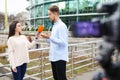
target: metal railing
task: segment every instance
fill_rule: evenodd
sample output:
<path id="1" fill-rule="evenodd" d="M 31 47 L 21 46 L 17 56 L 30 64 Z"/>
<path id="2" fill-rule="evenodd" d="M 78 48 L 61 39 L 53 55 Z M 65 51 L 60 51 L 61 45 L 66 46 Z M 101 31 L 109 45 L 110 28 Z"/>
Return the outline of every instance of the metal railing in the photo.
<path id="1" fill-rule="evenodd" d="M 67 64 L 67 77 L 70 78 L 74 77 L 77 73 L 81 72 L 82 69 L 84 71 L 85 68 L 94 69 L 97 65 L 97 61 L 95 60 L 98 50 L 98 48 L 99 44 L 103 41 L 101 40 L 93 41 L 81 43 L 69 44 L 68 48 L 69 50 L 69 62 Z M 50 62 L 49 63 L 48 58 L 49 46 L 48 48 L 44 48 L 36 49 L 29 50 L 30 58 L 30 63 L 28 63 L 27 71 L 24 79 L 27 80 L 52 80 L 53 76 L 52 77 L 52 72 Z M 0 78 L 4 76 L 6 76 L 11 77 L 11 73 L 10 69 L 9 64 L 3 64 L 5 65 L 0 65 L 0 69 L 7 69 L 8 71 L 4 73 L 0 74 Z M 0 55 L 0 57 L 1 57 L 6 55 Z"/>
<path id="2" fill-rule="evenodd" d="M 5 44 L 7 40 L 7 35 L 0 35 L 0 44 L 1 42 L 0 46 L 2 44 Z"/>

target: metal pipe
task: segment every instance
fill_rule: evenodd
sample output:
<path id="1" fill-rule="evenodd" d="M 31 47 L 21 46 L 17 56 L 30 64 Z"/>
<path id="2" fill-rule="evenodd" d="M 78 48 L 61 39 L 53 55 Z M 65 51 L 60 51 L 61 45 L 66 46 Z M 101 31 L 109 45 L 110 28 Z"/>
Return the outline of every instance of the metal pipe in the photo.
<path id="1" fill-rule="evenodd" d="M 5 18 L 4 25 L 5 23 L 4 28 L 5 26 L 4 30 L 6 30 L 8 27 L 8 19 L 7 6 L 7 0 L 5 0 Z"/>

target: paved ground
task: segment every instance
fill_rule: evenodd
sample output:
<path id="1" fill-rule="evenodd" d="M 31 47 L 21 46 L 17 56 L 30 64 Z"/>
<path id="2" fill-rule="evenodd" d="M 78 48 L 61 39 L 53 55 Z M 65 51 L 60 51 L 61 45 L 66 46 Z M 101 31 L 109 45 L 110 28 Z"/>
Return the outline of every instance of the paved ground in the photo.
<path id="1" fill-rule="evenodd" d="M 69 80 L 92 80 L 92 79 L 96 72 L 97 74 L 97 72 L 101 70 L 99 69 L 94 69 L 96 70 L 92 70 L 87 72 L 75 77 L 75 78 Z"/>

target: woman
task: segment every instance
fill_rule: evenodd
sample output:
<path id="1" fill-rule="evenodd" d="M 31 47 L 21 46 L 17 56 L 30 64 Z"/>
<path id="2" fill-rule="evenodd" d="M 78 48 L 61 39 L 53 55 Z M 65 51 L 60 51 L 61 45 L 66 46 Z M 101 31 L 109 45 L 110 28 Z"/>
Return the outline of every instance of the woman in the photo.
<path id="1" fill-rule="evenodd" d="M 12 72 L 14 80 L 23 80 L 23 78 L 25 74 L 27 66 L 27 64 L 29 61 L 28 49 L 32 47 L 35 43 L 35 40 L 32 40 L 34 41 L 30 43 L 26 36 L 22 35 L 21 36 L 22 27 L 20 23 L 18 22 L 20 21 L 14 21 L 10 24 L 9 29 L 9 34 L 7 43 L 8 47 L 8 53 L 10 65 Z"/>

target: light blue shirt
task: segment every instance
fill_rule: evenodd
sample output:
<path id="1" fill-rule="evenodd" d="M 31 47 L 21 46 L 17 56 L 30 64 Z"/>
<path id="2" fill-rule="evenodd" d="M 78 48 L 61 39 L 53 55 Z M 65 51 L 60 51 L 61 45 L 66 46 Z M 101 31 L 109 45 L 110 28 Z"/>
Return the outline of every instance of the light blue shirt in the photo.
<path id="1" fill-rule="evenodd" d="M 68 61 L 68 33 L 67 26 L 59 19 L 58 21 L 54 23 L 51 33 L 51 35 L 49 39 L 47 39 L 47 42 L 50 42 L 50 49 L 49 56 L 49 60 L 54 62 L 55 61 L 61 60 Z"/>

